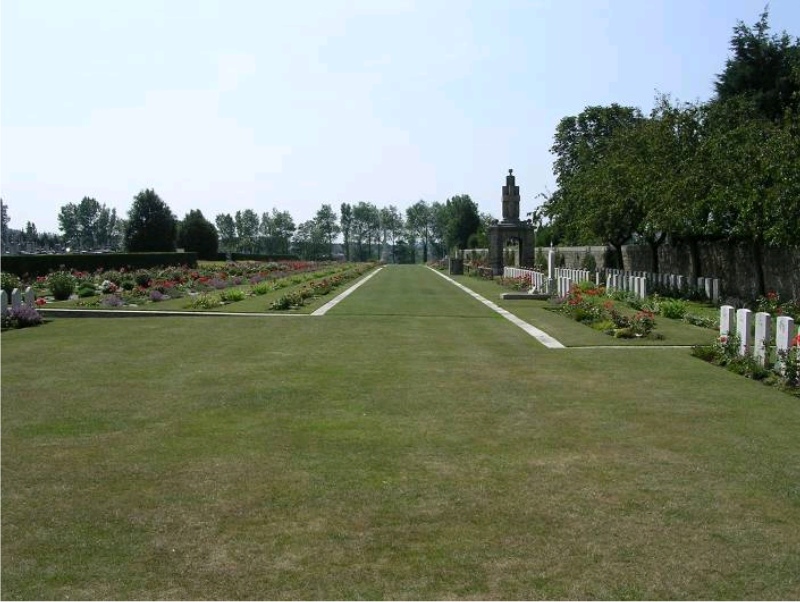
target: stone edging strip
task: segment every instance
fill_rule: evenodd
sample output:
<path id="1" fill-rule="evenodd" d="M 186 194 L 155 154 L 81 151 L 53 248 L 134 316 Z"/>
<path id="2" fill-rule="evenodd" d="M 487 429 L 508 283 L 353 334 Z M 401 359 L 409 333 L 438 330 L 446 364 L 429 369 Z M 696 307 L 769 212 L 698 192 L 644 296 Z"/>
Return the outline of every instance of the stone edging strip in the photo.
<path id="1" fill-rule="evenodd" d="M 310 316 L 323 316 L 331 309 L 340 302 L 383 269 L 383 267 L 381 267 L 376 270 L 325 304 L 311 313 Z"/>
<path id="2" fill-rule="evenodd" d="M 491 309 L 523 330 L 546 347 L 552 349 L 562 349 L 566 347 L 554 338 L 543 331 L 522 320 L 516 316 L 463 285 L 457 282 L 448 276 L 433 268 L 429 268 L 438 275 L 442 277 L 461 289 Z"/>

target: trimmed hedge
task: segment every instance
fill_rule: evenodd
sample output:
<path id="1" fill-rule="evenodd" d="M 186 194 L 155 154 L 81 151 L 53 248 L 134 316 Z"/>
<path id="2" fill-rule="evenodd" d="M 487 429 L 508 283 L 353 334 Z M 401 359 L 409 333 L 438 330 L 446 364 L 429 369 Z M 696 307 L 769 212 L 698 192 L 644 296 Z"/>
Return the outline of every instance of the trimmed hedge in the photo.
<path id="1" fill-rule="evenodd" d="M 186 265 L 190 267 L 197 267 L 197 253 L 193 252 L 174 253 L 161 252 L 155 253 L 121 253 L 42 255 L 3 255 L 2 260 L 2 271 L 29 278 L 46 275 L 53 271 L 66 270 L 74 270 L 92 272 L 99 270 L 117 270 L 124 267 L 127 271 L 165 266 Z"/>
<path id="2" fill-rule="evenodd" d="M 292 261 L 296 261 L 300 259 L 296 254 L 252 254 L 235 252 L 230 254 L 232 261 L 261 261 L 265 262 Z M 217 261 L 227 261 L 227 255 L 225 252 L 221 252 L 217 254 Z"/>

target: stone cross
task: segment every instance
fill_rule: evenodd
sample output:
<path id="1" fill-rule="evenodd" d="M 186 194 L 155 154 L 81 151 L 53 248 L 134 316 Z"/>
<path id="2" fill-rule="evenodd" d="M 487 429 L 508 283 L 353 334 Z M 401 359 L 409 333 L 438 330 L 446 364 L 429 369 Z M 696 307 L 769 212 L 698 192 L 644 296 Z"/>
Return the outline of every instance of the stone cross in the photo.
<path id="1" fill-rule="evenodd" d="M 739 342 L 739 355 L 744 356 L 749 355 L 752 348 L 752 335 L 751 331 L 752 323 L 752 311 L 745 308 L 737 309 L 736 315 L 737 319 L 737 324 L 736 329 L 740 339 Z"/>

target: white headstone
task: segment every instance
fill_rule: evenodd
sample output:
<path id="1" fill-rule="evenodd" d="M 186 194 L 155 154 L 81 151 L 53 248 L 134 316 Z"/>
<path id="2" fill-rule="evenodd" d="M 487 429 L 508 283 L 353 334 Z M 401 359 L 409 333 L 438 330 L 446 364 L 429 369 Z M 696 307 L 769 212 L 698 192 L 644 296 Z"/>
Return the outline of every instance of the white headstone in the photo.
<path id="1" fill-rule="evenodd" d="M 755 336 L 753 353 L 756 360 L 762 367 L 767 365 L 771 341 L 771 314 L 764 312 L 759 312 L 755 314 Z"/>
<path id="2" fill-rule="evenodd" d="M 27 307 L 31 308 L 35 308 L 35 293 L 31 287 L 27 287 L 24 293 L 24 303 Z"/>
<path id="3" fill-rule="evenodd" d="M 735 307 L 728 305 L 723 305 L 720 309 L 720 338 L 722 341 L 724 336 L 726 338 L 735 335 L 735 321 L 734 323 Z"/>
<path id="4" fill-rule="evenodd" d="M 794 330 L 794 319 L 788 316 L 780 316 L 777 318 L 776 331 L 776 347 L 778 355 L 778 364 L 782 374 L 785 369 L 785 362 L 780 358 L 791 350 Z"/>
<path id="5" fill-rule="evenodd" d="M 0 316 L 5 316 L 8 310 L 8 296 L 5 290 L 1 290 L 0 293 Z"/>
<path id="6" fill-rule="evenodd" d="M 676 278 L 676 285 L 675 285 L 678 291 L 683 291 L 685 287 L 685 277 L 681 275 L 677 275 Z"/>
<path id="7" fill-rule="evenodd" d="M 647 297 L 647 280 L 644 276 L 640 280 L 640 295 L 643 300 Z"/>
<path id="8" fill-rule="evenodd" d="M 551 279 L 555 278 L 555 251 L 551 248 L 548 252 L 548 278 Z"/>
<path id="9" fill-rule="evenodd" d="M 744 356 L 749 355 L 752 348 L 752 334 L 751 330 L 752 324 L 752 311 L 745 308 L 737 309 L 736 315 L 737 319 L 737 325 L 736 329 L 739 337 L 739 355 Z"/>
<path id="10" fill-rule="evenodd" d="M 715 303 L 719 302 L 720 296 L 720 279 L 714 278 L 712 281 L 712 301 Z"/>
<path id="11" fill-rule="evenodd" d="M 21 291 L 17 288 L 13 288 L 11 296 L 11 303 L 12 309 L 16 310 L 20 308 L 22 304 L 22 296 Z"/>
<path id="12" fill-rule="evenodd" d="M 704 278 L 704 291 L 707 299 L 713 299 L 713 278 Z"/>

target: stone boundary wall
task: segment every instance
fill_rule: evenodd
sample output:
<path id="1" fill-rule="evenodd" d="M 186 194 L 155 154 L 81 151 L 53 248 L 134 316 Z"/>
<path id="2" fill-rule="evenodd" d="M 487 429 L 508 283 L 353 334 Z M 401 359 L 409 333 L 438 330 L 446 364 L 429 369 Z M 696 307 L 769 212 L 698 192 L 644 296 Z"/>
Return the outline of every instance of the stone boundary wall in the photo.
<path id="1" fill-rule="evenodd" d="M 720 279 L 722 298 L 748 300 L 758 297 L 755 263 L 749 245 L 715 242 L 699 244 L 701 276 Z M 765 248 L 762 252 L 765 283 L 768 291 L 776 291 L 783 299 L 800 299 L 800 246 L 792 248 Z M 687 245 L 672 246 L 664 244 L 659 249 L 659 272 L 680 274 L 688 277 L 692 275 L 691 256 Z M 607 246 L 585 246 L 581 247 L 554 247 L 564 258 L 564 268 L 581 268 L 583 259 L 587 252 L 594 256 L 598 268 L 608 267 L 605 262 Z M 627 245 L 622 248 L 624 269 L 636 271 L 651 271 L 650 247 L 646 245 Z M 539 247 L 543 253 L 547 256 L 548 247 Z"/>

